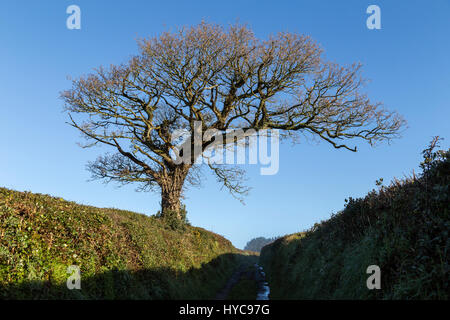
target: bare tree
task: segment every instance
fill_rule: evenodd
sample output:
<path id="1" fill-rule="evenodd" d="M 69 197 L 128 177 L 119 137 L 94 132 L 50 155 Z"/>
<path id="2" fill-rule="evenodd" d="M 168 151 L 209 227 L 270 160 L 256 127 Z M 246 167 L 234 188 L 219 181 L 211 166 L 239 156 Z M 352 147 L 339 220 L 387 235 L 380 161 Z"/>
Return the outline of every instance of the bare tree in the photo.
<path id="1" fill-rule="evenodd" d="M 360 76 L 360 65 L 343 66 L 323 61 L 321 49 L 309 37 L 291 33 L 278 33 L 265 40 L 257 39 L 249 28 L 237 24 L 226 29 L 220 26 L 202 23 L 197 26 L 164 33 L 157 37 L 139 40 L 139 53 L 125 64 L 96 69 L 94 73 L 73 81 L 72 88 L 61 94 L 73 125 L 90 141 L 84 147 L 100 144 L 111 146 L 117 152 L 100 157 L 88 166 L 94 177 L 125 183 L 139 183 L 142 190 L 160 190 L 162 199 L 162 213 L 180 212 L 180 200 L 185 183 L 198 184 L 201 179 L 195 160 L 215 139 L 202 141 L 199 153 L 192 152 L 190 162 L 177 163 L 171 153 L 177 147 L 172 134 L 182 127 L 192 134 L 188 142 L 194 147 L 195 122 L 201 123 L 201 130 L 216 129 L 223 133 L 239 129 L 279 129 L 288 137 L 300 132 L 321 138 L 335 147 L 356 151 L 356 147 L 348 146 L 347 141 L 353 138 L 359 138 L 371 144 L 396 137 L 404 121 L 397 113 L 387 111 L 378 103 L 374 104 L 360 91 L 365 82 Z M 242 184 L 242 171 L 236 167 L 209 164 L 219 181 L 235 195 L 245 194 L 247 190 Z M 74 121 L 73 113 L 82 113 L 81 120 Z"/>

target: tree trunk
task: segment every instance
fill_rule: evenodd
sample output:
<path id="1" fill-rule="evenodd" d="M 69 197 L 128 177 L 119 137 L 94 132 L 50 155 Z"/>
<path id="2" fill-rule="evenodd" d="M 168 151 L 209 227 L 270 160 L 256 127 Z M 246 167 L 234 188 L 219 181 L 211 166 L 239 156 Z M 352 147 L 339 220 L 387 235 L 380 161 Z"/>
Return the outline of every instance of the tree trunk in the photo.
<path id="1" fill-rule="evenodd" d="M 175 213 L 177 218 L 181 220 L 183 217 L 181 213 L 181 201 L 180 201 L 183 185 L 188 171 L 189 170 L 180 166 L 175 168 L 174 170 L 163 176 L 160 183 L 161 191 L 161 213 L 163 217 L 169 213 L 167 212 Z"/>
<path id="2" fill-rule="evenodd" d="M 181 219 L 180 211 L 181 207 L 180 197 L 181 195 L 181 189 L 179 189 L 175 186 L 172 188 L 168 187 L 166 188 L 162 188 L 161 193 L 161 211 L 163 215 L 167 213 L 167 211 L 177 212 L 177 219 Z"/>

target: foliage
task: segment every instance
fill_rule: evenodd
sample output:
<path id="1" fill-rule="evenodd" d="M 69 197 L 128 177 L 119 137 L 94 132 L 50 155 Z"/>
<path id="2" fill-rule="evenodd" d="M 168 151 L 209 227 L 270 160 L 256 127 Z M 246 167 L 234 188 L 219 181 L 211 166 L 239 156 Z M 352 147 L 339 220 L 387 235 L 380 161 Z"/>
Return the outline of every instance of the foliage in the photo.
<path id="1" fill-rule="evenodd" d="M 187 211 L 185 205 L 181 205 L 180 211 L 169 210 L 165 210 L 163 215 L 161 211 L 157 212 L 155 216 L 161 219 L 166 227 L 172 230 L 185 231 L 188 224 L 189 226 L 190 224 L 187 218 Z"/>
<path id="2" fill-rule="evenodd" d="M 449 196 L 450 172 L 449 151 L 433 151 L 439 139 L 434 139 L 429 148 L 424 151 L 423 173 L 419 177 L 413 176 L 402 181 L 394 180 L 388 188 L 383 186 L 377 191 L 373 190 L 366 197 L 359 199 L 350 198 L 344 210 L 306 231 L 281 238 L 262 250 L 260 260 L 266 271 L 270 282 L 272 299 L 448 299 L 450 290 L 449 285 L 449 260 L 450 240 L 448 234 L 450 229 L 449 212 Z M 381 290 L 367 290 L 366 281 L 369 276 L 366 272 L 368 265 L 378 265 L 381 269 Z"/>
<path id="3" fill-rule="evenodd" d="M 225 298 L 228 300 L 255 300 L 258 292 L 258 283 L 256 279 L 255 279 L 253 275 L 255 272 L 254 270 L 249 270 L 245 273 L 244 273 L 237 283 L 231 288 L 229 295 Z M 249 267 L 249 269 L 255 268 L 253 267 Z"/>
<path id="4" fill-rule="evenodd" d="M 262 248 L 263 247 L 268 244 L 272 243 L 274 241 L 280 237 L 267 238 L 263 237 L 257 237 L 247 242 L 246 247 L 245 245 L 244 250 L 248 250 L 256 252 L 260 252 Z"/>
<path id="5" fill-rule="evenodd" d="M 46 195 L 21 192 L 0 188 L 0 299 L 178 299 L 182 298 L 197 299 L 212 298 L 223 285 L 235 268 L 236 259 L 242 252 L 235 249 L 229 241 L 218 235 L 200 228 L 184 224 L 184 233 L 167 227 L 166 222 L 154 217 L 116 209 L 103 209 L 82 205 Z M 81 290 L 68 290 L 66 286 L 67 268 L 71 265 L 78 265 L 81 270 Z"/>

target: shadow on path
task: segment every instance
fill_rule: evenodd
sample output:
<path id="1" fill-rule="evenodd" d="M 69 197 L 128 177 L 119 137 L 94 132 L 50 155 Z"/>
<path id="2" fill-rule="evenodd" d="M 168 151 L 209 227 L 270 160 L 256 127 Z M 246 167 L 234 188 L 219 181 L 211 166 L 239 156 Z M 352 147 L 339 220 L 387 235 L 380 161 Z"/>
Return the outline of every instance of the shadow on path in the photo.
<path id="1" fill-rule="evenodd" d="M 221 255 L 198 268 L 193 268 L 185 272 L 168 268 L 129 270 L 109 270 L 89 275 L 83 275 L 83 269 L 81 265 L 81 289 L 68 290 L 66 282 L 69 275 L 62 271 L 62 278 L 57 281 L 45 281 L 37 279 L 30 280 L 19 283 L 13 283 L 5 284 L 5 279 L 0 279 L 0 299 L 115 299 L 148 299 L 163 300 L 192 299 L 213 299 L 218 296 L 217 292 L 225 292 L 229 285 L 230 281 L 239 271 L 240 267 L 254 262 L 258 257 L 232 253 Z M 49 276 L 50 280 L 56 277 Z"/>

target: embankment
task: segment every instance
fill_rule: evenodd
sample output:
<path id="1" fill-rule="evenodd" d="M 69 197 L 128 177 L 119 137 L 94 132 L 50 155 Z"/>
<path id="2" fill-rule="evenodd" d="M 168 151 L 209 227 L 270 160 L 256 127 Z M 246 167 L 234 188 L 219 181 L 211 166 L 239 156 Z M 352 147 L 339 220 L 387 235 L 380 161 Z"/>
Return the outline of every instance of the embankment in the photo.
<path id="1" fill-rule="evenodd" d="M 424 172 L 420 177 L 413 177 L 403 181 L 395 181 L 388 187 L 383 187 L 368 194 L 365 198 L 348 200 L 345 209 L 307 231 L 286 236 L 263 248 L 260 257 L 260 263 L 265 269 L 271 290 L 270 299 L 449 299 L 449 255 L 450 247 L 449 190 L 450 178 L 449 151 L 429 155 L 422 165 Z M 368 278 L 367 269 L 369 265 L 378 265 L 381 271 L 381 289 L 368 290 L 366 283 Z"/>
<path id="2" fill-rule="evenodd" d="M 104 209 L 81 205 L 46 195 L 21 192 L 0 188 L 0 299 L 206 299 L 213 298 L 226 282 L 246 253 L 233 247 L 231 242 L 221 236 L 197 227 L 187 226 L 183 232 L 169 229 L 160 219 L 122 210 Z M 81 273 L 81 290 L 68 290 L 66 283 L 68 277 L 67 268 L 71 265 L 79 266 Z"/>

